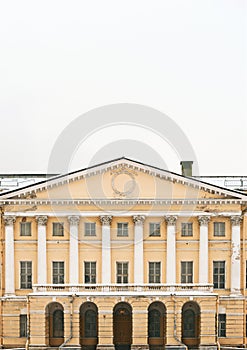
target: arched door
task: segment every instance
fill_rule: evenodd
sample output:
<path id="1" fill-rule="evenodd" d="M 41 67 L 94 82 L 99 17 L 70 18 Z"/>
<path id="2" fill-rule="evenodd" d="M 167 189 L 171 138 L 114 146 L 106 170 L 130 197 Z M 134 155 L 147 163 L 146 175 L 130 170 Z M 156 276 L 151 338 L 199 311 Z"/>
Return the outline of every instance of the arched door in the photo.
<path id="1" fill-rule="evenodd" d="M 132 309 L 130 305 L 126 303 L 122 302 L 121 302 L 116 305 L 115 306 L 113 312 L 113 341 L 116 350 L 130 350 L 132 342 Z"/>
<path id="2" fill-rule="evenodd" d="M 188 346 L 189 347 L 197 347 L 200 343 L 200 309 L 197 303 L 193 302 L 188 302 L 186 303 L 185 303 L 182 309 L 182 342 Z"/>
<path id="3" fill-rule="evenodd" d="M 166 317 L 166 310 L 164 304 L 160 302 L 155 302 L 151 304 L 150 305 L 148 309 L 148 340 L 149 348 L 152 350 L 159 350 L 164 348 L 165 340 Z"/>
<path id="4" fill-rule="evenodd" d="M 54 302 L 47 305 L 46 310 L 46 321 L 47 325 L 46 326 L 48 338 L 48 345 L 52 347 L 53 346 L 60 346 L 64 341 L 64 311 L 63 307 L 60 303 Z"/>
<path id="5" fill-rule="evenodd" d="M 82 349 L 89 350 L 95 350 L 97 346 L 98 342 L 98 309 L 96 305 L 94 303 L 90 302 L 86 302 L 81 305 L 80 310 L 80 344 L 82 348 Z"/>

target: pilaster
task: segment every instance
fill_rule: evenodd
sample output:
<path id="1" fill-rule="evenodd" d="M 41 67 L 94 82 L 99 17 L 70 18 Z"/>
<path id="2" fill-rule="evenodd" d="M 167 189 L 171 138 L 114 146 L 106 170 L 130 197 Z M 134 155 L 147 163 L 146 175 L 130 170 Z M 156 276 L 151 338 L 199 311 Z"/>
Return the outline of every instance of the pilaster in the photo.
<path id="1" fill-rule="evenodd" d="M 15 294 L 14 271 L 14 224 L 16 220 L 16 216 L 4 216 L 3 218 L 5 226 L 5 295 L 13 295 Z"/>
<path id="2" fill-rule="evenodd" d="M 38 258 L 37 262 L 38 270 L 37 283 L 40 284 L 46 284 L 47 282 L 47 270 L 46 243 L 46 227 L 48 219 L 48 217 L 46 216 L 36 216 L 36 220 L 38 228 Z"/>
<path id="3" fill-rule="evenodd" d="M 200 231 L 199 252 L 199 283 L 208 284 L 208 233 L 208 225 L 210 220 L 210 216 L 200 216 L 199 215 L 198 220 L 200 227 Z"/>

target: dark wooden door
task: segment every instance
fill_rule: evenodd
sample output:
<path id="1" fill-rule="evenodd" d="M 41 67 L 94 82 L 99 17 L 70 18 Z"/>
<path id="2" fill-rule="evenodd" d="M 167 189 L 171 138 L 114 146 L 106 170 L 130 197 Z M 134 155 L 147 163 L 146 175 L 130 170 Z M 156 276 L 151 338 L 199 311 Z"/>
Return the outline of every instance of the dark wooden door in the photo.
<path id="1" fill-rule="evenodd" d="M 129 350 L 132 342 L 132 313 L 129 305 L 125 307 L 124 303 L 119 303 L 122 304 L 115 308 L 113 316 L 113 325 L 114 341 L 113 341 L 116 349 L 119 350 Z"/>

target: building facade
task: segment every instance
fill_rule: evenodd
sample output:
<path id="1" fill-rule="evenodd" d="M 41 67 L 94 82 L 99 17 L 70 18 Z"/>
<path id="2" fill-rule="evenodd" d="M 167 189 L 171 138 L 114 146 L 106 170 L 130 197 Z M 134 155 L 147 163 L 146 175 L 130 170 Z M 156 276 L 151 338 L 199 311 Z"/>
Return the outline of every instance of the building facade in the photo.
<path id="1" fill-rule="evenodd" d="M 203 182 L 194 178 L 172 173 L 125 158 L 121 158 L 67 175 L 57 176 L 35 184 L 4 193 L 0 196 L 1 216 L 1 344 L 3 348 L 24 347 L 32 349 L 60 348 L 107 349 L 125 350 L 138 348 L 156 350 L 167 348 L 215 348 L 220 346 L 246 346 L 246 244 L 247 232 L 246 221 L 247 195 L 243 192 L 231 190 Z"/>

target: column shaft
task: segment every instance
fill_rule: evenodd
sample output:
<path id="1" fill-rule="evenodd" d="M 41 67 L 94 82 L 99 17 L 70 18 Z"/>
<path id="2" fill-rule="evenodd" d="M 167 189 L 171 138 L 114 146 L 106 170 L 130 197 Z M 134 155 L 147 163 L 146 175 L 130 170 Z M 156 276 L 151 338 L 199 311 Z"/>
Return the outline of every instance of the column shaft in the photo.
<path id="1" fill-rule="evenodd" d="M 240 230 L 241 216 L 232 216 L 231 218 L 232 230 L 232 245 L 231 266 L 231 293 L 234 294 L 240 294 L 241 282 L 240 284 L 241 279 L 240 274 L 241 273 L 240 268 L 240 262 L 241 264 L 240 257 Z"/>
<path id="2" fill-rule="evenodd" d="M 200 232 L 199 253 L 199 283 L 205 284 L 209 284 L 208 275 L 208 225 L 210 218 L 209 216 L 199 216 L 198 219 L 200 227 Z"/>
<path id="3" fill-rule="evenodd" d="M 15 220 L 16 220 L 14 216 L 4 216 L 5 230 L 5 295 L 13 295 L 15 294 L 14 271 L 14 226 Z"/>
<path id="4" fill-rule="evenodd" d="M 112 216 L 101 216 L 100 218 L 102 225 L 102 277 L 101 275 L 102 284 L 110 284 L 111 282 L 111 243 L 110 230 L 110 226 L 112 218 Z"/>
<path id="5" fill-rule="evenodd" d="M 69 283 L 75 285 L 79 284 L 79 256 L 78 258 L 79 253 L 78 246 L 78 232 L 79 220 L 80 220 L 79 216 L 69 216 L 68 219 L 70 226 L 70 250 L 69 248 L 70 253 L 69 274 Z"/>
<path id="6" fill-rule="evenodd" d="M 38 227 L 38 260 L 37 262 L 38 266 L 38 270 L 37 283 L 42 285 L 47 283 L 47 272 L 46 243 L 46 232 L 47 216 L 37 216 L 36 219 Z"/>
<path id="7" fill-rule="evenodd" d="M 137 284 L 143 284 L 144 282 L 144 273 L 143 269 L 144 265 L 143 252 L 143 225 L 145 218 L 144 216 L 138 215 L 137 216 L 133 216 L 134 228 L 134 283 Z"/>
<path id="8" fill-rule="evenodd" d="M 177 217 L 173 216 L 166 216 L 165 219 L 167 223 L 167 251 L 166 272 L 166 283 L 169 284 L 175 284 L 176 282 L 176 223 Z"/>

